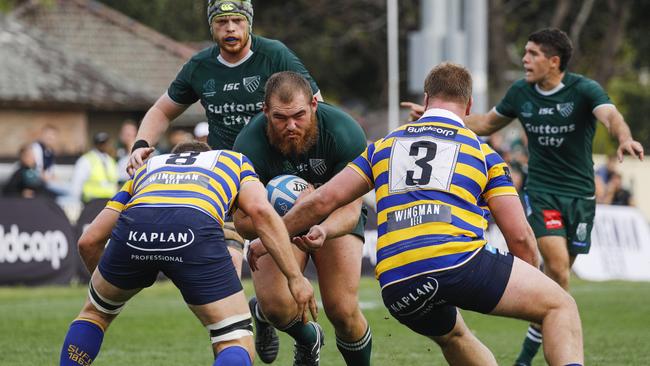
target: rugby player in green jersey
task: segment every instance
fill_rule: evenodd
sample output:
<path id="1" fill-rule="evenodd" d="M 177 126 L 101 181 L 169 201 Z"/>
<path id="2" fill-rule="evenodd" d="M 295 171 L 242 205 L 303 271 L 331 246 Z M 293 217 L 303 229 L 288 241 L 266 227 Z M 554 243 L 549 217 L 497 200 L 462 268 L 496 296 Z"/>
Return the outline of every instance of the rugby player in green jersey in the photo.
<path id="1" fill-rule="evenodd" d="M 262 110 L 265 82 L 272 74 L 279 71 L 292 70 L 301 73 L 309 80 L 313 92 L 320 98 L 318 87 L 296 55 L 279 41 L 264 38 L 252 34 L 253 8 L 250 0 L 209 0 L 207 14 L 211 33 L 216 44 L 197 53 L 184 65 L 168 89 L 149 110 L 142 121 L 127 168 L 129 175 L 133 173 L 154 150 L 148 147 L 155 145 L 174 119 L 195 102 L 200 101 L 205 110 L 209 126 L 208 144 L 214 149 L 231 149 L 238 133 L 253 116 Z M 226 237 L 237 271 L 241 274 L 243 239 L 235 232 L 231 222 L 227 222 L 225 228 Z"/>
<path id="2" fill-rule="evenodd" d="M 242 130 L 235 143 L 234 150 L 245 154 L 251 161 L 264 184 L 277 175 L 290 174 L 298 175 L 317 187 L 330 179 L 366 148 L 365 134 L 357 122 L 338 108 L 317 101 L 306 79 L 298 73 L 287 71 L 274 74 L 266 84 L 264 113 L 257 116 Z M 319 227 L 327 233 L 328 238 L 322 250 L 311 256 L 317 272 L 325 312 L 335 329 L 337 346 L 347 365 L 354 366 L 369 366 L 372 340 L 370 329 L 359 307 L 357 294 L 361 269 L 366 211 L 361 212 L 361 198 L 329 216 Z M 298 310 L 292 301 L 278 267 L 269 258 L 263 257 L 253 268 L 253 279 L 257 298 L 251 302 L 251 312 L 255 314 L 256 332 L 256 347 L 266 349 L 271 348 L 260 339 L 273 330 L 268 322 L 292 336 L 296 343 L 294 365 L 318 365 L 323 338 L 322 330 L 317 323 L 302 324 L 298 319 Z M 256 229 L 245 216 L 236 213 L 234 217 L 237 230 L 250 240 L 257 237 Z M 303 269 L 309 259 L 310 255 L 295 248 L 294 253 Z M 309 240 L 310 235 L 295 240 Z"/>
<path id="3" fill-rule="evenodd" d="M 381 286 L 385 306 L 398 321 L 414 331 L 436 341 L 450 365 L 497 365 L 494 355 L 469 330 L 457 308 L 488 314 L 523 319 L 541 323 L 548 340 L 543 347 L 549 365 L 577 366 L 583 363 L 582 331 L 577 306 L 570 295 L 535 267 L 538 263 L 534 236 L 502 159 L 480 141 L 475 133 L 466 128 L 461 117 L 469 113 L 471 106 L 471 74 L 461 66 L 445 63 L 434 68 L 426 78 L 424 104 L 427 110 L 418 121 L 401 126 L 372 144 L 336 176 L 298 202 L 283 218 L 290 234 L 296 234 L 312 226 L 308 235 L 312 236 L 305 249 L 318 252 L 324 248 L 319 246 L 327 237 L 318 223 L 331 212 L 357 199 L 373 188 L 376 194 L 378 230 L 376 275 Z M 504 253 L 490 246 L 484 236 L 486 221 L 482 204 L 487 204 L 506 240 L 511 253 Z M 255 252 L 262 244 L 254 243 L 250 245 Z M 249 264 L 259 257 L 253 252 Z"/>
<path id="4" fill-rule="evenodd" d="M 619 144 L 617 151 L 618 158 L 622 161 L 624 152 L 643 160 L 644 150 L 641 144 L 633 139 L 629 128 L 618 110 L 598 83 L 583 76 L 568 72 L 566 68 L 572 53 L 572 44 L 566 33 L 557 29 L 542 29 L 529 36 L 522 61 L 526 77 L 514 83 L 499 104 L 487 114 L 473 114 L 465 118 L 466 125 L 479 135 L 489 135 L 506 126 L 515 118 L 520 121 L 528 138 L 529 164 L 529 174 L 525 187 L 526 214 L 537 238 L 538 246 L 544 260 L 544 272 L 566 290 L 569 289 L 570 270 L 578 254 L 588 254 L 591 243 L 590 239 L 595 213 L 595 190 L 592 148 L 597 119 L 602 122 Z M 542 341 L 541 329 L 536 325 L 531 325 L 516 364 L 529 366 Z M 412 108 L 411 115 L 416 118 L 421 112 L 421 106 L 405 103 Z"/>

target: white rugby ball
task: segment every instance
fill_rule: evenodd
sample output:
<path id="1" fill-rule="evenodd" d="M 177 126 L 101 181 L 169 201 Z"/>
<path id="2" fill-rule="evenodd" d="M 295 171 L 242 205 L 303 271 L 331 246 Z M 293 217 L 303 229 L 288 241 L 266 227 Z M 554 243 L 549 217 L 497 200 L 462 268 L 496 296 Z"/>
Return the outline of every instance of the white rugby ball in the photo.
<path id="1" fill-rule="evenodd" d="M 270 180 L 266 186 L 268 199 L 278 214 L 281 216 L 285 215 L 291 208 L 299 195 L 308 188 L 308 183 L 303 179 L 294 175 L 279 175 Z"/>

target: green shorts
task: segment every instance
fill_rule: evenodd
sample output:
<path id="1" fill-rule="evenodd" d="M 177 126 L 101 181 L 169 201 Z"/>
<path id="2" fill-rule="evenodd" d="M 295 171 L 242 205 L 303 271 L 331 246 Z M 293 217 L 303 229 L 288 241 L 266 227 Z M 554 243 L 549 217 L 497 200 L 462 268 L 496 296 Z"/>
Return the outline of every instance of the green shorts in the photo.
<path id="1" fill-rule="evenodd" d="M 365 204 L 362 205 L 362 206 L 360 215 L 357 224 L 351 233 L 352 234 L 358 236 L 363 241 L 361 242 L 365 242 L 365 225 L 367 221 L 367 208 Z"/>
<path id="2" fill-rule="evenodd" d="M 547 236 L 561 236 L 567 239 L 568 250 L 571 255 L 584 254 L 589 252 L 591 244 L 591 233 L 593 226 L 596 204 L 595 199 L 589 199 L 565 196 L 535 191 L 524 191 L 524 197 L 527 218 L 537 238 Z"/>

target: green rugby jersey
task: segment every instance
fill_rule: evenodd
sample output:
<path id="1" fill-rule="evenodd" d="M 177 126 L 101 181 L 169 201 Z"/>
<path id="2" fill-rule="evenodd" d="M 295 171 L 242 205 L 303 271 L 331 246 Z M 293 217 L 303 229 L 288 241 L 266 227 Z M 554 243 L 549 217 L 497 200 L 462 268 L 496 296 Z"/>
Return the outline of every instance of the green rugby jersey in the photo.
<path id="1" fill-rule="evenodd" d="M 237 64 L 229 64 L 219 57 L 220 50 L 217 44 L 195 54 L 182 68 L 168 89 L 168 96 L 177 104 L 190 105 L 199 100 L 205 109 L 209 125 L 209 133 L 208 142 L 213 149 L 231 149 L 239 132 L 251 119 L 256 114 L 262 110 L 264 97 L 264 87 L 267 80 L 272 74 L 282 71 L 294 71 L 303 75 L 310 83 L 314 94 L 320 90 L 298 57 L 281 42 L 253 35 L 252 39 L 251 52 Z"/>
<path id="2" fill-rule="evenodd" d="M 528 83 L 523 79 L 514 83 L 501 101 L 495 108 L 497 114 L 510 118 L 519 118 L 528 138 L 529 162 L 529 175 L 525 186 L 529 190 L 578 197 L 592 197 L 595 192 L 594 173 L 592 155 L 592 148 L 596 125 L 596 119 L 593 113 L 597 107 L 612 103 L 607 94 L 597 82 L 577 74 L 566 73 L 559 89 L 544 94 L 533 84 Z"/>
<path id="3" fill-rule="evenodd" d="M 261 181 L 265 184 L 273 177 L 284 174 L 291 174 L 299 176 L 316 186 L 322 185 L 340 171 L 351 161 L 361 154 L 366 149 L 366 140 L 365 133 L 357 122 L 350 116 L 341 110 L 326 103 L 319 102 L 316 114 L 318 122 L 318 136 L 316 144 L 303 155 L 295 157 L 286 157 L 270 144 L 266 134 L 267 119 L 264 114 L 257 115 L 241 132 L 235 142 L 233 150 L 242 153 L 250 159 Z"/>

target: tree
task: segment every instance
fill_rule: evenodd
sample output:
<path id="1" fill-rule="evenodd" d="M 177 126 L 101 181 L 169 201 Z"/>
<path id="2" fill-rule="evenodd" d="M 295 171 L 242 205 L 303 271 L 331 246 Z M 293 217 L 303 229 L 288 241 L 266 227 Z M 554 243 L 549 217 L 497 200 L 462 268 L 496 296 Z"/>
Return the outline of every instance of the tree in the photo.
<path id="1" fill-rule="evenodd" d="M 650 42 L 646 41 L 650 25 L 645 17 L 650 11 L 650 2 L 643 0 L 579 0 L 489 0 L 489 57 L 490 93 L 493 98 L 500 98 L 513 80 L 521 75 L 521 58 L 528 35 L 538 29 L 555 25 L 568 32 L 575 45 L 574 57 L 569 68 L 599 81 L 603 86 L 614 85 L 613 99 L 625 112 L 630 125 L 636 126 L 647 114 L 640 102 L 650 94 L 648 85 L 640 83 L 639 75 L 650 68 Z M 352 103 L 372 108 L 384 106 L 387 98 L 386 31 L 386 0 L 253 0 L 255 8 L 254 32 L 260 35 L 281 40 L 297 53 L 317 80 L 327 99 L 341 103 Z M 157 0 L 141 1 L 119 0 L 100 0 L 104 3 L 147 25 L 180 41 L 210 41 L 210 36 L 206 19 L 206 1 L 186 0 Z M 399 0 L 400 20 L 401 93 L 406 96 L 406 48 L 408 33 L 420 27 L 419 0 Z M 0 0 L 0 6 L 16 4 L 19 0 Z M 620 85 L 625 85 L 624 91 L 620 91 Z"/>

